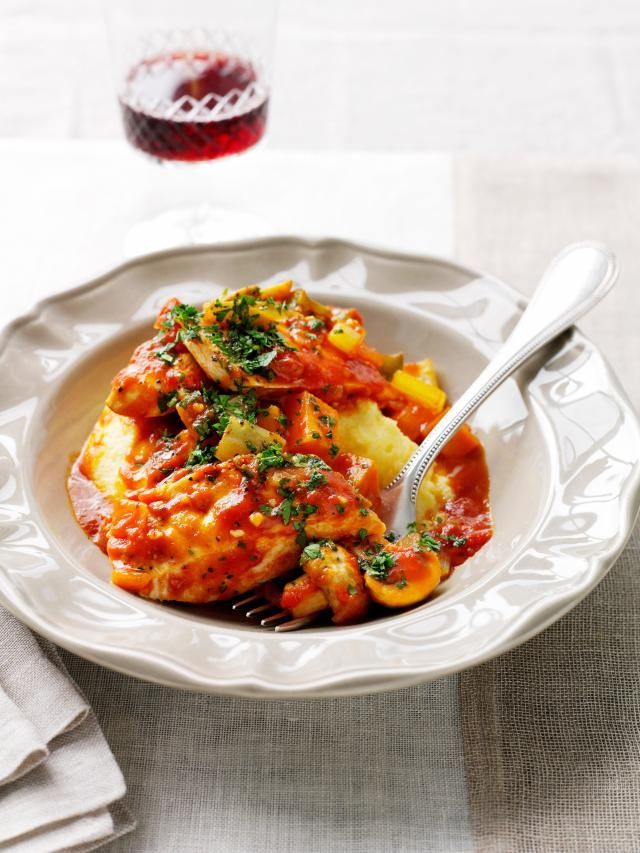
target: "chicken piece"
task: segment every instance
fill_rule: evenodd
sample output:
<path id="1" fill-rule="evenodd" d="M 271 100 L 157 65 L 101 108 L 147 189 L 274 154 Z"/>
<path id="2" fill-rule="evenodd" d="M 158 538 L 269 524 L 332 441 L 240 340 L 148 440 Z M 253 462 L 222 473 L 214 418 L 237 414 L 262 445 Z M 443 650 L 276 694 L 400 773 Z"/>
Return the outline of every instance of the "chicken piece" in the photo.
<path id="1" fill-rule="evenodd" d="M 320 543 L 313 543 L 303 550 L 302 563 L 305 573 L 325 596 L 333 612 L 332 621 L 336 624 L 344 624 L 362 619 L 368 608 L 369 600 L 359 568 L 356 556 L 331 540 Z M 281 602 L 284 607 L 286 598 L 284 595 Z"/>
<path id="2" fill-rule="evenodd" d="M 124 461 L 121 467 L 121 476 L 129 489 L 151 488 L 174 471 L 185 466 L 196 446 L 195 438 L 185 429 L 174 435 L 163 431 L 160 427 L 161 418 L 138 421 L 140 437 L 134 449 Z"/>
<path id="3" fill-rule="evenodd" d="M 303 574 L 287 583 L 277 601 L 280 607 L 290 611 L 294 618 L 306 617 L 329 609 L 329 601 L 318 585 L 306 574 Z"/>
<path id="4" fill-rule="evenodd" d="M 106 406 L 93 428 L 70 474 L 68 482 L 69 495 L 78 521 L 90 537 L 105 551 L 106 547 L 105 535 L 111 520 L 114 499 L 123 497 L 128 489 L 149 487 L 168 475 L 174 469 L 184 465 L 195 444 L 185 430 L 174 436 L 175 423 L 169 418 L 136 419 L 118 415 Z"/>
<path id="5" fill-rule="evenodd" d="M 345 353 L 330 344 L 329 336 L 333 328 L 344 320 L 340 314 L 326 307 L 321 315 L 313 313 L 316 302 L 293 298 L 285 303 L 266 297 L 258 287 L 244 289 L 223 299 L 206 304 L 201 314 L 194 314 L 173 308 L 174 314 L 181 325 L 181 339 L 207 376 L 227 390 L 255 389 L 265 394 L 291 389 L 343 389 L 348 393 L 358 392 L 368 396 L 382 393 L 389 385 L 370 356 L 369 349 L 357 348 Z"/>
<path id="6" fill-rule="evenodd" d="M 124 495 L 128 485 L 122 474 L 122 466 L 138 448 L 141 438 L 140 424 L 136 420 L 118 415 L 106 406 L 101 413 L 85 443 L 77 461 L 78 472 L 94 483 L 97 489 L 110 499 Z"/>
<path id="7" fill-rule="evenodd" d="M 106 402 L 111 409 L 118 414 L 133 417 L 158 417 L 174 409 L 182 393 L 199 388 L 206 378 L 199 366 L 187 351 L 167 353 L 166 344 L 162 339 L 154 338 L 143 343 L 136 348 L 129 362 L 112 380 L 110 392 Z M 165 360 L 159 356 L 164 352 L 172 361 Z"/>
<path id="8" fill-rule="evenodd" d="M 285 456 L 278 444 L 255 455 L 236 456 L 226 462 L 177 471 L 153 488 L 136 492 L 116 502 L 106 548 L 113 564 L 113 583 L 148 598 L 198 603 L 227 599 L 251 589 L 295 567 L 306 539 L 353 537 L 362 528 L 375 537 L 386 529 L 373 510 L 362 516 L 363 501 L 341 475 L 331 470 L 318 457 L 297 455 Z"/>
<path id="9" fill-rule="evenodd" d="M 127 487 L 121 472 L 121 466 L 135 447 L 139 437 L 138 425 L 135 420 L 117 415 L 106 406 L 96 422 L 69 474 L 67 488 L 76 519 L 87 535 L 104 550 L 106 542 L 106 534 L 111 518 L 114 498 L 123 495 Z"/>

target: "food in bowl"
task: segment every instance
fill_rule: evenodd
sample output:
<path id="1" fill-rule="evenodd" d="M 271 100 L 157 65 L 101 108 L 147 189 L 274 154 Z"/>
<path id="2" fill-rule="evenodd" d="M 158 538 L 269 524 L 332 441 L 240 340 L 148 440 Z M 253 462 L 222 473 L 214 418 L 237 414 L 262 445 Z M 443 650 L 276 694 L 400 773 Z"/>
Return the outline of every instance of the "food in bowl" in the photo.
<path id="1" fill-rule="evenodd" d="M 465 425 L 445 446 L 420 487 L 416 522 L 398 539 L 387 533 L 382 517 L 381 493 L 448 408 L 431 359 L 405 364 L 402 354 L 381 354 L 368 342 L 362 315 L 355 309 L 322 305 L 288 280 L 269 286 L 252 286 L 225 293 L 200 308 L 171 299 L 163 306 L 155 323 L 156 334 L 136 348 L 129 363 L 114 377 L 104 408 L 69 474 L 68 489 L 75 515 L 82 528 L 112 561 L 112 583 L 144 598 L 193 604 L 228 601 L 256 589 L 296 617 L 327 614 L 336 625 L 359 621 L 376 608 L 405 608 L 427 599 L 455 567 L 473 555 L 492 535 L 487 466 L 479 438 Z"/>

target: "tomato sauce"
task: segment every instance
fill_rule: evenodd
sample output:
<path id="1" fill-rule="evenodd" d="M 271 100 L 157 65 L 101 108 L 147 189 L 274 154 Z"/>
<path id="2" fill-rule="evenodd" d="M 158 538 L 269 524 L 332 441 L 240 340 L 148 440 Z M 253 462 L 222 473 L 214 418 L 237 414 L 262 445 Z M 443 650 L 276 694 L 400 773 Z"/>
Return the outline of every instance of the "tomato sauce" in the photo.
<path id="1" fill-rule="evenodd" d="M 316 391 L 324 389 L 326 393 L 333 389 L 335 397 L 335 389 L 340 389 L 340 393 L 355 390 L 361 395 L 366 392 L 371 396 L 381 394 L 387 386 L 387 382 L 373 363 L 362 359 L 343 357 L 327 345 L 318 350 L 301 348 L 295 351 L 280 352 L 269 365 L 277 380 L 288 383 L 291 387 Z"/>
<path id="2" fill-rule="evenodd" d="M 491 539 L 493 528 L 489 503 L 489 476 L 483 449 L 479 448 L 468 455 L 458 459 L 445 459 L 441 463 L 449 477 L 454 496 L 451 500 L 447 501 L 440 514 L 434 530 L 442 544 L 441 555 L 448 560 L 452 568 L 462 563 L 474 554 Z"/>

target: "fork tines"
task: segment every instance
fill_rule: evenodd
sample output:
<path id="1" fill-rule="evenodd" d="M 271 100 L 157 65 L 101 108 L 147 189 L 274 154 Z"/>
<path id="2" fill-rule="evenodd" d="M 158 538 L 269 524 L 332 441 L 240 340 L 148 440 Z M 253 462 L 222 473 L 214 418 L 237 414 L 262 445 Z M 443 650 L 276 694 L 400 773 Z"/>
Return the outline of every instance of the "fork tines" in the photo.
<path id="1" fill-rule="evenodd" d="M 292 631 L 310 624 L 314 621 L 314 617 L 310 616 L 293 619 L 289 610 L 280 610 L 278 606 L 267 601 L 261 595 L 253 594 L 232 603 L 232 610 L 242 614 L 247 618 L 253 619 L 262 615 L 260 622 L 261 627 L 273 629 L 278 632 Z"/>

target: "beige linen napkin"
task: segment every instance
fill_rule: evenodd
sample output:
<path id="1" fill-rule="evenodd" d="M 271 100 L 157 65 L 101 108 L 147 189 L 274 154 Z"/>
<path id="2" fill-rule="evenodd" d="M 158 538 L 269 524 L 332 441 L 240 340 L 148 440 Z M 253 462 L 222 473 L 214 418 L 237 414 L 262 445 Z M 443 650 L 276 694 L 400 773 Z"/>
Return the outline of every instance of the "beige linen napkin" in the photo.
<path id="1" fill-rule="evenodd" d="M 601 585 L 571 613 L 523 647 L 461 675 L 461 709 L 472 822 L 477 849 L 494 853 L 525 851 L 623 853 L 640 850 L 640 536 L 637 529 L 621 558 Z M 640 398 L 637 374 L 640 359 L 640 289 L 637 282 L 640 271 L 640 170 L 633 164 L 600 165 L 533 162 L 478 162 L 461 160 L 456 171 L 457 255 L 460 260 L 494 272 L 529 294 L 549 259 L 566 243 L 584 239 L 598 239 L 609 244 L 619 256 L 622 274 L 614 292 L 580 325 L 596 340 L 616 369 L 637 408 Z"/>
<path id="2" fill-rule="evenodd" d="M 124 808 L 116 802 L 126 793 L 124 779 L 88 705 L 75 686 L 51 644 L 38 639 L 9 613 L 0 607 L 0 849 L 30 853 L 64 850 L 87 850 L 111 840 L 132 828 L 134 824 Z"/>

